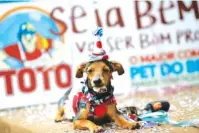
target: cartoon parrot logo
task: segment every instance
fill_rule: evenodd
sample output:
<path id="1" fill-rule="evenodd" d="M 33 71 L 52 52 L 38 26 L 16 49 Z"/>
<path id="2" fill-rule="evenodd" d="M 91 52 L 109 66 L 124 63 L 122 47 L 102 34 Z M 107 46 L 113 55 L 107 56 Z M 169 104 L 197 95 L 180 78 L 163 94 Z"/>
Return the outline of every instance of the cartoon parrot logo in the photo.
<path id="1" fill-rule="evenodd" d="M 4 62 L 3 63 L 4 67 L 9 68 L 20 68 L 24 67 L 33 66 L 34 62 L 38 62 L 36 66 L 40 64 L 41 64 L 41 59 L 42 60 L 50 60 L 54 49 L 55 45 L 58 45 L 58 42 L 49 38 L 42 37 L 36 30 L 34 26 L 31 23 L 27 22 L 20 25 L 17 37 L 18 39 L 18 43 L 7 46 L 2 49 L 0 49 L 0 60 Z M 39 60 L 40 60 L 40 61 L 36 61 Z"/>

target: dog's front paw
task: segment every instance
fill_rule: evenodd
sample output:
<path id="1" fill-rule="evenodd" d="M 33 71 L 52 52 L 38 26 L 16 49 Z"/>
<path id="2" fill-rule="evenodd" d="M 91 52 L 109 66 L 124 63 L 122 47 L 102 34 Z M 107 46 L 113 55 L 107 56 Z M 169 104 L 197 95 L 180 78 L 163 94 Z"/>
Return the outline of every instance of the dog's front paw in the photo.
<path id="1" fill-rule="evenodd" d="M 124 125 L 122 125 L 123 128 L 128 129 L 134 130 L 135 129 L 139 129 L 140 128 L 140 124 L 136 122 L 130 122 L 132 123 L 128 123 Z"/>
<path id="2" fill-rule="evenodd" d="M 63 118 L 61 117 L 57 117 L 54 121 L 57 123 L 63 121 Z"/>
<path id="3" fill-rule="evenodd" d="M 140 123 L 136 122 L 132 124 L 131 128 L 132 130 L 137 129 L 139 129 L 141 127 Z"/>
<path id="4" fill-rule="evenodd" d="M 104 131 L 102 130 L 104 129 L 100 126 L 96 126 L 98 125 L 94 126 L 91 130 L 92 132 L 97 133 Z"/>

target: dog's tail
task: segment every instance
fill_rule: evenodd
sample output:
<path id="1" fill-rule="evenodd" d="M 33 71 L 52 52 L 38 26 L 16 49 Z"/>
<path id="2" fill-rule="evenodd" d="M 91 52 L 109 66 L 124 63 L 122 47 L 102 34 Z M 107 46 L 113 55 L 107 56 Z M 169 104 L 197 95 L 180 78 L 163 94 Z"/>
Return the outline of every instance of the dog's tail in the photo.
<path id="1" fill-rule="evenodd" d="M 65 105 L 65 101 L 67 100 L 70 93 L 72 89 L 73 88 L 71 88 L 67 90 L 63 96 L 62 96 L 58 102 L 58 108 Z"/>

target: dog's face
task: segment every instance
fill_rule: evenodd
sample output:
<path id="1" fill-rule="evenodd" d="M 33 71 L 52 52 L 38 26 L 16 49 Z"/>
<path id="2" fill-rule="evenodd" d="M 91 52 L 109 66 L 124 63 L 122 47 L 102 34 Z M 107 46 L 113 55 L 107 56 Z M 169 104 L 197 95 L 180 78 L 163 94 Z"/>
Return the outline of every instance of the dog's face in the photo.
<path id="1" fill-rule="evenodd" d="M 86 70 L 87 75 L 88 79 L 89 86 L 91 86 L 95 92 L 99 93 L 103 93 L 107 92 L 107 88 L 106 87 L 108 84 L 111 78 L 111 69 L 103 62 L 95 62 L 88 66 L 88 68 Z"/>
<path id="2" fill-rule="evenodd" d="M 79 78 L 83 77 L 83 73 L 84 71 L 87 75 L 88 81 L 89 86 L 97 93 L 106 93 L 107 91 L 107 87 L 110 82 L 112 76 L 112 72 L 117 71 L 119 75 L 123 74 L 124 72 L 124 70 L 121 64 L 116 62 L 110 62 L 100 61 L 97 61 L 89 63 L 84 63 L 80 64 L 78 68 L 76 73 L 76 77 Z"/>

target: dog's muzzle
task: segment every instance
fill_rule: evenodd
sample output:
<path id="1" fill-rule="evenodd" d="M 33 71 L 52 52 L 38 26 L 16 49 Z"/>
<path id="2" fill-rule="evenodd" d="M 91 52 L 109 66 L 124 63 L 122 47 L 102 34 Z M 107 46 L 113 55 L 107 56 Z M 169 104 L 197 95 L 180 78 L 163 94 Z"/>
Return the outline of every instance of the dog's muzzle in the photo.
<path id="1" fill-rule="evenodd" d="M 106 93 L 107 92 L 107 88 L 105 87 L 93 87 L 93 90 L 98 93 Z"/>
<path id="2" fill-rule="evenodd" d="M 100 78 L 99 77 L 95 77 L 93 80 L 94 85 L 98 87 L 99 86 L 100 86 L 102 82 Z"/>

